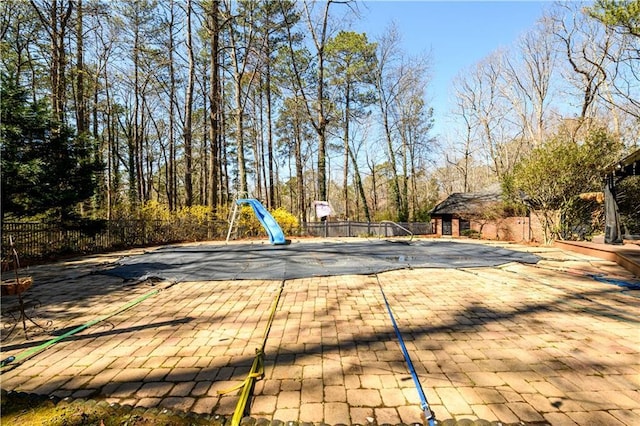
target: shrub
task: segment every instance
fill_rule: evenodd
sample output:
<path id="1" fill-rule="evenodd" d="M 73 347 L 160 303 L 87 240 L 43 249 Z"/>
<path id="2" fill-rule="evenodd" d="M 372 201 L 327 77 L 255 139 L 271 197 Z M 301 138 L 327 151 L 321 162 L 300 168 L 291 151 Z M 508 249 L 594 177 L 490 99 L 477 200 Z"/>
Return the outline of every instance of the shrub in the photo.
<path id="1" fill-rule="evenodd" d="M 466 229 L 461 232 L 462 237 L 463 236 L 468 237 L 474 239 L 479 239 L 481 238 L 481 234 L 478 230 L 470 229 Z"/>
<path id="2" fill-rule="evenodd" d="M 252 207 L 245 205 L 240 208 L 237 220 L 237 225 L 242 235 L 251 236 L 262 235 L 264 232 L 262 226 L 254 214 Z M 270 212 L 285 234 L 292 234 L 298 232 L 299 223 L 296 217 L 283 208 L 279 208 Z"/>
<path id="3" fill-rule="evenodd" d="M 297 217 L 292 214 L 283 208 L 281 207 L 270 213 L 278 223 L 282 229 L 285 235 L 297 233 L 299 228 L 299 223 Z"/>
<path id="4" fill-rule="evenodd" d="M 168 205 L 159 202 L 154 200 L 150 200 L 143 203 L 140 209 L 140 218 L 143 220 L 160 220 L 165 221 L 170 220 L 171 216 L 171 212 L 169 209 Z"/>
<path id="5" fill-rule="evenodd" d="M 213 216 L 213 211 L 211 207 L 207 206 L 197 205 L 187 207 L 183 207 L 176 212 L 176 217 L 179 219 L 191 221 L 196 222 L 200 224 L 205 223 Z"/>
<path id="6" fill-rule="evenodd" d="M 251 206 L 247 205 L 242 205 L 238 211 L 237 224 L 238 228 L 242 234 L 249 236 L 253 236 L 258 235 L 262 228 L 260 223 L 256 217 Z"/>

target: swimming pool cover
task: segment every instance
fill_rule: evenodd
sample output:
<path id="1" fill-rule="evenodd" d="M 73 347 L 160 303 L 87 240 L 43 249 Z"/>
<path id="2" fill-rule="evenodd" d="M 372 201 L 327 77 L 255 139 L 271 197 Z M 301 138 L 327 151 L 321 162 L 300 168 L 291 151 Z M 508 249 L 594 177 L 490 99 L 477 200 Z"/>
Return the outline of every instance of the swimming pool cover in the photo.
<path id="1" fill-rule="evenodd" d="M 249 279 L 276 280 L 338 275 L 361 275 L 408 268 L 459 268 L 495 266 L 511 262 L 535 264 L 539 259 L 536 255 L 483 244 L 436 240 L 405 242 L 378 240 L 347 242 L 341 240 L 328 242 L 296 242 L 286 246 L 278 246 L 246 243 L 223 245 L 166 246 L 143 254 L 120 259 L 115 267 L 104 272 L 127 279 L 137 280 L 149 278 L 158 278 L 174 281 L 204 281 Z"/>

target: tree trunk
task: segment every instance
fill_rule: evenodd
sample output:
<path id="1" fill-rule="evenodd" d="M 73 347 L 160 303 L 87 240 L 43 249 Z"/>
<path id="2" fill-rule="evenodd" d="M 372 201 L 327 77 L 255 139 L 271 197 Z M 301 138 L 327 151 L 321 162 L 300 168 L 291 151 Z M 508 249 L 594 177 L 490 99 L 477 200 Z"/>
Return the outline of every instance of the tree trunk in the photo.
<path id="1" fill-rule="evenodd" d="M 48 5 L 48 10 L 42 10 L 46 8 L 42 4 L 38 4 L 33 0 L 29 1 L 37 13 L 49 36 L 51 45 L 50 79 L 51 87 L 51 101 L 53 116 L 57 122 L 62 123 L 65 121 L 64 114 L 64 110 L 66 95 L 66 80 L 65 76 L 66 64 L 66 51 L 64 45 L 68 23 L 70 17 L 73 9 L 74 2 L 70 0 L 59 0 L 52 0 Z M 48 12 L 48 17 L 43 14 L 43 12 Z"/>
<path id="2" fill-rule="evenodd" d="M 407 140 L 409 136 L 406 134 L 408 129 L 404 128 L 402 132 L 402 174 L 401 197 L 401 209 L 398 215 L 398 219 L 400 222 L 404 222 L 408 221 L 408 149 L 409 143 Z"/>
<path id="3" fill-rule="evenodd" d="M 85 98 L 84 75 L 85 74 L 83 57 L 84 53 L 83 34 L 83 7 L 82 0 L 77 0 L 76 27 L 76 119 L 77 131 L 79 135 L 81 135 L 88 131 L 88 123 L 86 109 L 87 104 Z"/>
<path id="4" fill-rule="evenodd" d="M 105 100 L 107 109 L 106 126 L 107 148 L 107 176 L 106 180 L 107 202 L 107 219 L 112 220 L 112 213 L 114 202 L 114 195 L 116 186 L 117 166 L 117 156 L 115 152 L 116 148 L 113 135 L 115 134 L 114 127 L 114 119 L 113 115 L 108 78 L 108 74 L 105 68 L 105 77 L 104 81 L 105 91 Z"/>
<path id="5" fill-rule="evenodd" d="M 256 72 L 250 73 L 248 81 L 244 81 L 247 74 L 247 68 L 251 55 L 249 53 L 253 47 L 253 22 L 245 22 L 242 35 L 244 43 L 243 46 L 237 38 L 235 30 L 233 27 L 230 32 L 230 50 L 234 74 L 233 78 L 234 82 L 234 104 L 235 126 L 237 153 L 237 161 L 239 184 L 237 190 L 241 196 L 246 196 L 248 192 L 247 172 L 246 167 L 244 132 L 244 110 L 245 102 L 248 98 L 253 81 L 257 74 Z M 243 97 L 243 82 L 246 88 L 246 93 Z M 244 52 L 243 57 L 240 57 L 241 52 Z"/>
<path id="6" fill-rule="evenodd" d="M 199 195 L 200 205 L 209 206 L 209 158 L 210 154 L 209 133 L 209 109 L 210 105 L 206 103 L 206 97 L 203 103 L 202 126 L 202 139 L 200 147 L 200 176 Z M 208 96 L 208 70 L 207 63 L 204 61 L 202 70 L 198 70 L 199 75 L 203 75 L 203 78 L 198 80 L 200 87 L 200 91 L 204 96 Z"/>
<path id="7" fill-rule="evenodd" d="M 322 51 L 318 51 L 319 57 L 318 56 L 319 67 L 319 76 L 317 96 L 318 102 L 318 125 L 315 127 L 318 135 L 318 158 L 317 162 L 318 173 L 317 177 L 318 193 L 318 197 L 321 200 L 328 200 L 327 189 L 326 166 L 326 127 L 327 123 L 324 111 L 324 63 Z"/>
<path id="8" fill-rule="evenodd" d="M 348 183 L 349 161 L 349 145 L 350 101 L 350 85 L 347 81 L 345 92 L 345 101 L 344 124 L 344 132 L 343 136 L 344 142 L 344 160 L 343 187 L 344 209 L 345 219 L 348 220 L 350 216 L 349 213 L 349 198 Z"/>
<path id="9" fill-rule="evenodd" d="M 218 160 L 219 154 L 218 147 L 220 123 L 220 109 L 221 109 L 219 93 L 219 42 L 220 24 L 219 20 L 220 10 L 220 4 L 219 0 L 213 0 L 211 4 L 211 8 L 209 12 L 209 25 L 211 49 L 211 56 L 209 97 L 210 109 L 209 113 L 210 123 L 210 137 L 211 151 L 209 157 L 209 195 L 208 199 L 210 207 L 215 210 L 219 204 L 218 191 L 219 177 Z"/>
<path id="10" fill-rule="evenodd" d="M 133 209 L 141 199 L 140 182 L 141 171 L 140 169 L 141 143 L 140 129 L 139 122 L 141 97 L 140 90 L 139 65 L 140 29 L 137 21 L 134 30 L 133 60 L 134 72 L 134 107 L 132 124 L 133 136 L 130 149 L 130 156 L 134 156 L 129 160 L 130 166 L 130 194 L 131 196 L 130 203 Z"/>
<path id="11" fill-rule="evenodd" d="M 349 146 L 347 146 L 347 153 L 351 158 L 354 169 L 354 174 L 355 184 L 357 188 L 361 200 L 362 200 L 365 217 L 367 222 L 371 222 L 371 216 L 368 205 L 365 192 L 358 165 L 357 160 L 355 155 Z"/>
<path id="12" fill-rule="evenodd" d="M 401 221 L 402 203 L 399 178 L 397 171 L 396 159 L 391 132 L 389 124 L 388 111 L 383 104 L 384 100 L 380 100 L 381 104 L 383 124 L 387 146 L 387 154 L 392 175 L 391 178 L 392 200 L 396 211 L 397 219 Z"/>
<path id="13" fill-rule="evenodd" d="M 148 132 L 147 130 L 148 126 L 147 121 L 149 116 L 148 109 L 147 97 L 143 95 L 142 102 L 140 125 L 140 137 L 139 162 L 140 174 L 139 178 L 140 192 L 140 200 L 144 202 L 149 201 L 150 187 L 153 177 L 153 171 L 151 161 Z M 142 92 L 146 92 L 146 89 Z"/>
<path id="14" fill-rule="evenodd" d="M 240 75 L 236 75 L 235 82 L 235 92 L 234 96 L 235 106 L 235 116 L 237 155 L 237 160 L 239 183 L 239 188 L 238 188 L 240 196 L 243 197 L 248 195 L 248 186 L 246 172 L 246 162 L 244 152 L 244 140 L 243 129 L 244 131 L 243 109 L 241 92 L 242 88 L 242 83 Z"/>
<path id="15" fill-rule="evenodd" d="M 298 208 L 300 212 L 300 219 L 302 224 L 305 225 L 307 221 L 306 198 L 304 180 L 304 174 L 302 158 L 302 139 L 300 118 L 296 109 L 294 120 L 295 126 L 294 139 L 295 137 L 295 150 L 296 180 L 298 199 Z"/>
<path id="16" fill-rule="evenodd" d="M 253 93 L 253 134 L 252 141 L 251 141 L 254 160 L 255 187 L 253 196 L 261 201 L 266 191 L 266 177 L 264 165 L 264 142 L 262 129 L 264 125 L 264 121 L 262 103 L 262 91 L 258 90 L 259 93 Z"/>
<path id="17" fill-rule="evenodd" d="M 267 132 L 268 167 L 268 195 L 267 200 L 268 208 L 272 209 L 276 207 L 275 193 L 274 170 L 273 136 L 272 131 L 272 110 L 270 64 L 270 47 L 267 38 L 267 54 L 265 68 L 265 92 L 266 98 Z"/>
<path id="18" fill-rule="evenodd" d="M 167 182 L 167 193 L 169 209 L 171 211 L 177 210 L 177 187 L 176 164 L 175 118 L 176 107 L 176 82 L 174 62 L 174 37 L 173 33 L 174 25 L 174 1 L 170 0 L 169 44 L 168 48 L 169 74 L 170 83 L 169 90 L 169 132 L 168 136 L 169 140 L 169 162 L 167 166 L 169 170 L 169 182 Z"/>
<path id="19" fill-rule="evenodd" d="M 371 175 L 372 183 L 372 196 L 373 194 L 372 206 L 374 215 L 377 215 L 378 209 L 378 195 L 377 180 L 376 169 L 374 161 L 367 159 L 367 163 L 368 163 Z"/>
<path id="20" fill-rule="evenodd" d="M 192 41 L 191 18 L 192 7 L 191 0 L 187 0 L 186 11 L 186 40 L 189 65 L 187 90 L 185 96 L 185 112 L 184 135 L 185 176 L 185 206 L 190 207 L 193 203 L 192 170 L 192 123 L 193 97 L 195 74 L 195 67 Z"/>

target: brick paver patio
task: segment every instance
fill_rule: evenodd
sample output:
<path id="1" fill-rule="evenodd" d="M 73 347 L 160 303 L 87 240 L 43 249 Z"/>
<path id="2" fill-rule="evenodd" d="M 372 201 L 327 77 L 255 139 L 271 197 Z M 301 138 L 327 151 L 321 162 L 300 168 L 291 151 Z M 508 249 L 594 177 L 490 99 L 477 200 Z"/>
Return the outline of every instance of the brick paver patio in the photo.
<path id="1" fill-rule="evenodd" d="M 250 408 L 251 417 L 331 424 L 422 423 L 419 397 L 403 358 L 378 285 L 384 288 L 429 402 L 438 419 L 481 419 L 505 422 L 545 422 L 556 425 L 640 425 L 640 292 L 590 278 L 588 274 L 600 274 L 620 280 L 633 281 L 633 277 L 614 263 L 551 248 L 508 245 L 511 249 L 533 251 L 543 258 L 538 265 L 509 264 L 493 268 L 400 270 L 371 276 L 334 276 L 287 280 L 265 347 L 265 377 L 256 383 Z M 98 273 L 120 256 L 141 251 L 132 251 L 28 268 L 35 281 L 29 295 L 39 298 L 38 321 L 50 320 L 58 334 L 106 314 L 155 288 L 165 289 L 136 306 L 64 340 L 3 372 L 0 378 L 2 389 L 69 397 L 98 399 L 141 407 L 165 407 L 178 410 L 232 415 L 239 392 L 218 393 L 242 383 L 251 367 L 256 349 L 261 345 L 271 305 L 282 283 L 273 281 L 233 281 L 130 283 Z M 40 334 L 27 341 L 20 329 L 2 343 L 2 358 L 19 354 L 52 338 L 55 334 Z"/>

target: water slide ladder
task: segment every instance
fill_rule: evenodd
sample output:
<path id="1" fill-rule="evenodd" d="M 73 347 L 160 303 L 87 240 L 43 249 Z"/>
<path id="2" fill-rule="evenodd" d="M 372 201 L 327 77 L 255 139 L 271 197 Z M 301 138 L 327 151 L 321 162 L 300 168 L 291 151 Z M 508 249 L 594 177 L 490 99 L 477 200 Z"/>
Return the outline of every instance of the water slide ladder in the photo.
<path id="1" fill-rule="evenodd" d="M 276 245 L 282 245 L 288 243 L 282 230 L 278 223 L 263 205 L 258 200 L 249 198 L 245 199 L 238 199 L 235 204 L 227 235 L 226 241 L 228 244 L 232 231 L 234 228 L 237 215 L 238 205 L 247 204 L 251 206 L 257 218 L 267 233 L 270 243 Z"/>

